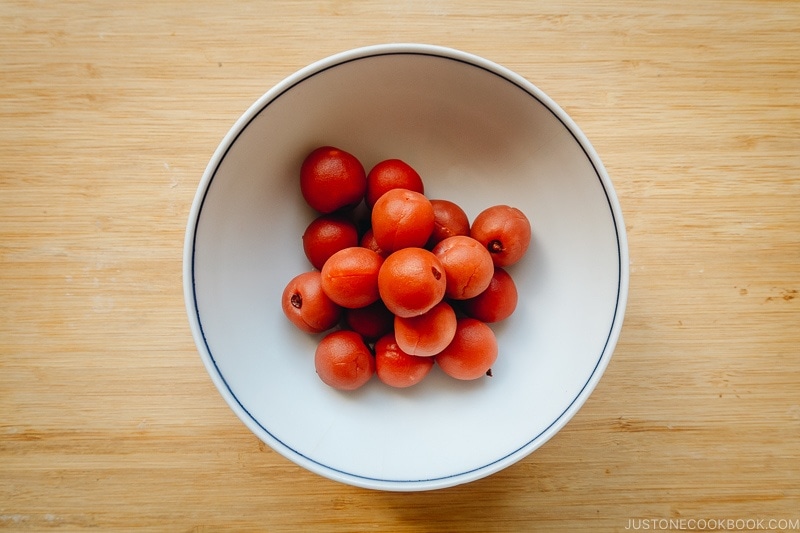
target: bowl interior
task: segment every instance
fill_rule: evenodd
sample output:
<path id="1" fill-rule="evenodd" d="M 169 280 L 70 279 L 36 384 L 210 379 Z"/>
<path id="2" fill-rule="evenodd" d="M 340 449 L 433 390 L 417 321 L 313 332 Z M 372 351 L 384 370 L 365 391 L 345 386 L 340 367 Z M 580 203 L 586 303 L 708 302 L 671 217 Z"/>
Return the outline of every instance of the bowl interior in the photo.
<path id="1" fill-rule="evenodd" d="M 553 435 L 583 403 L 604 370 L 621 327 L 627 284 L 625 237 L 616 197 L 595 153 L 566 115 L 535 87 L 495 65 L 463 54 L 435 49 L 380 48 L 366 52 L 340 55 L 296 73 L 264 96 L 235 125 L 212 160 L 200 186 L 187 233 L 186 266 L 187 307 L 202 358 L 225 400 L 250 429 L 282 455 L 321 475 L 358 486 L 394 490 L 421 490 L 454 485 L 486 476 L 527 455 Z M 428 197 L 450 199 L 463 207 L 471 219 L 487 206 L 504 203 L 520 208 L 531 220 L 534 238 L 526 258 L 509 268 L 521 296 L 514 316 L 494 326 L 501 352 L 491 378 L 459 383 L 436 369 L 420 384 L 407 390 L 390 389 L 375 378 L 359 391 L 345 394 L 325 386 L 314 373 L 313 352 L 320 337 L 298 332 L 281 313 L 280 296 L 287 281 L 310 267 L 302 252 L 301 234 L 316 214 L 306 206 L 299 192 L 298 173 L 304 156 L 319 145 L 333 145 L 353 153 L 368 168 L 383 159 L 400 157 L 420 172 Z"/>

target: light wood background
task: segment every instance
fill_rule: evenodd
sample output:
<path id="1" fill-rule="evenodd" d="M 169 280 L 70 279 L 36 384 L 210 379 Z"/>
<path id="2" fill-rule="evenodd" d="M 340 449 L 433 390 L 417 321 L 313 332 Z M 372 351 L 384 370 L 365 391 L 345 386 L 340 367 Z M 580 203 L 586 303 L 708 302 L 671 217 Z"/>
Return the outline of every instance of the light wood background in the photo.
<path id="1" fill-rule="evenodd" d="M 189 531 L 618 531 L 699 525 L 701 520 L 750 520 L 791 530 L 800 528 L 800 35 L 799 1 L 487 1 L 43 2 L 0 0 L 0 529 L 18 530 Z M 356 46 L 398 41 L 438 44 L 473 52 L 515 70 L 554 98 L 588 135 L 608 168 L 623 207 L 630 245 L 631 287 L 625 326 L 614 358 L 592 397 L 562 432 L 528 458 L 493 476 L 459 488 L 416 494 L 381 493 L 344 486 L 304 471 L 260 443 L 228 409 L 210 381 L 192 343 L 182 296 L 182 246 L 188 212 L 203 170 L 221 138 L 246 108 L 279 80 L 315 60 Z"/>

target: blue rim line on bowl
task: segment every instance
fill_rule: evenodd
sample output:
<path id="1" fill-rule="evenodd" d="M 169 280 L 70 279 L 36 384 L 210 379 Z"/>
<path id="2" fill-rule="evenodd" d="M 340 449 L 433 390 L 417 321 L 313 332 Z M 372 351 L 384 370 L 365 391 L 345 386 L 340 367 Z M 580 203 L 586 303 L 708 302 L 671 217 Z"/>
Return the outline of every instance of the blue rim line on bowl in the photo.
<path id="1" fill-rule="evenodd" d="M 375 483 L 404 484 L 430 484 L 425 490 L 443 488 L 456 484 L 448 481 L 467 477 L 479 471 L 488 475 L 494 473 L 494 466 L 520 453 L 529 454 L 534 449 L 526 450 L 531 444 L 552 432 L 540 442 L 539 447 L 556 433 L 551 430 L 570 419 L 567 414 L 580 408 L 599 379 L 610 360 L 611 350 L 619 337 L 627 301 L 628 281 L 623 273 L 627 263 L 627 243 L 618 200 L 603 166 L 587 138 L 558 105 L 529 82 L 512 71 L 477 56 L 445 47 L 411 44 L 390 44 L 369 46 L 334 55 L 310 65 L 300 70 L 277 85 L 254 104 L 231 129 L 210 162 L 204 176 L 202 193 L 196 196 L 186 237 L 186 251 L 191 250 L 191 260 L 184 267 L 184 278 L 192 281 L 184 284 L 191 321 L 196 322 L 203 344 L 216 373 L 216 377 L 229 393 L 230 397 L 249 420 L 283 448 L 275 450 L 288 458 L 292 455 L 318 467 L 310 469 L 321 475 L 339 474 L 366 488 L 376 488 Z M 285 94 L 301 83 L 328 70 L 353 62 L 382 56 L 421 55 L 458 62 L 481 69 L 512 84 L 544 106 L 567 130 L 580 147 L 592 167 L 605 195 L 614 228 L 617 246 L 618 274 L 616 299 L 613 316 L 606 339 L 590 375 L 570 403 L 549 425 L 518 448 L 505 455 L 478 467 L 444 476 L 424 479 L 386 479 L 355 474 L 325 464 L 294 449 L 282 441 L 249 412 L 226 381 L 207 342 L 197 302 L 195 282 L 195 251 L 197 228 L 205 200 L 216 173 L 235 141 L 260 114 Z M 476 476 L 465 481 L 470 481 L 485 476 Z M 403 490 L 401 486 L 389 490 Z"/>

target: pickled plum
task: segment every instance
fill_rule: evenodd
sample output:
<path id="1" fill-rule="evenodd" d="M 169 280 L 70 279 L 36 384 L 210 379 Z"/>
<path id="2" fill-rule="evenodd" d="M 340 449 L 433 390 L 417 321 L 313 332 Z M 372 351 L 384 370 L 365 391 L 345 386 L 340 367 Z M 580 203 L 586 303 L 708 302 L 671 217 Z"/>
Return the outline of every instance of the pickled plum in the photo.
<path id="1" fill-rule="evenodd" d="M 378 199 L 373 207 L 371 215 L 372 230 L 378 246 L 384 251 L 392 252 L 409 247 L 423 247 L 427 242 L 434 228 L 434 215 L 433 208 L 430 202 L 423 194 L 407 189 L 391 189 L 385 193 Z"/>
<path id="2" fill-rule="evenodd" d="M 456 331 L 453 341 L 442 351 L 435 356 L 435 361 L 447 375 L 460 380 L 475 380 L 487 374 L 498 357 L 498 346 L 493 330 L 486 324 L 476 319 L 466 317 L 458 319 Z"/>
<path id="3" fill-rule="evenodd" d="M 405 318 L 395 315 L 394 322 L 394 331 L 396 340 L 401 349 L 408 354 L 427 357 L 434 356 L 448 346 L 455 336 L 457 321 L 455 312 L 449 304 L 442 301 L 427 312 L 417 316 Z"/>
<path id="4" fill-rule="evenodd" d="M 511 316 L 515 310 L 518 302 L 518 295 L 515 282 L 509 273 L 501 267 L 496 267 L 489 285 L 486 290 L 474 297 L 461 302 L 461 308 L 467 315 L 488 323 L 498 322 Z"/>
<path id="5" fill-rule="evenodd" d="M 355 207 L 362 199 L 366 190 L 367 182 L 365 170 L 359 160 L 351 154 L 335 147 L 323 146 L 312 151 L 303 161 L 300 171 L 300 187 L 302 196 L 311 207 L 322 213 L 331 213 L 338 210 Z"/>
<path id="6" fill-rule="evenodd" d="M 313 267 L 320 270 L 331 255 L 342 249 L 359 245 L 358 232 L 354 223 L 349 219 L 341 215 L 326 214 L 318 217 L 310 223 L 302 237 L 303 250 Z"/>
<path id="7" fill-rule="evenodd" d="M 375 344 L 375 352 L 376 372 L 380 381 L 392 387 L 399 388 L 406 388 L 421 382 L 429 373 L 434 365 L 434 359 L 430 357 L 422 357 L 409 354 L 403 351 L 399 346 L 393 333 L 388 333 L 379 339 Z"/>
<path id="8" fill-rule="evenodd" d="M 491 254 L 494 264 L 501 267 L 509 266 L 520 260 L 525 254 L 530 244 L 532 231 L 529 220 L 519 209 L 505 205 L 498 205 L 487 208 L 477 215 L 471 226 L 470 235 L 481 243 Z"/>
<path id="9" fill-rule="evenodd" d="M 384 259 L 375 252 L 366 248 L 356 246 L 343 249 L 332 255 L 326 262 L 321 271 L 321 286 L 327 296 L 342 307 L 351 308 L 364 307 L 378 300 L 379 296 L 378 285 L 378 275 Z"/>
<path id="10" fill-rule="evenodd" d="M 326 335 L 319 343 L 315 352 L 315 369 L 320 379 L 326 384 L 334 388 L 342 390 L 355 390 L 366 384 L 375 372 L 375 362 L 372 354 L 360 335 L 356 332 L 345 330 L 337 330 Z"/>
<path id="11" fill-rule="evenodd" d="M 406 317 L 416 316 L 428 311 L 441 301 L 444 296 L 446 288 L 446 278 L 442 264 L 433 253 L 422 248 L 411 247 L 398 250 L 387 257 L 380 269 L 378 276 L 378 288 L 380 296 L 387 308 L 397 316 Z"/>
<path id="12" fill-rule="evenodd" d="M 367 183 L 365 197 L 366 206 L 373 207 L 378 199 L 386 192 L 392 189 L 402 188 L 424 194 L 424 185 L 420 176 L 417 171 L 404 161 L 397 159 L 390 159 L 379 162 L 371 169 L 367 176 Z"/>
<path id="13" fill-rule="evenodd" d="M 469 235 L 470 229 L 470 225 L 468 217 L 462 208 L 453 202 L 441 199 L 432 199 L 430 201 L 434 211 L 434 228 L 426 246 L 431 249 L 441 241 L 449 237 L 460 235 Z"/>
<path id="14" fill-rule="evenodd" d="M 432 252 L 440 261 L 443 265 L 447 281 L 446 293 L 447 297 L 460 300 L 475 297 L 488 287 L 494 272 L 494 266 L 491 255 L 486 248 L 473 238 L 461 235 L 445 238 L 433 248 Z"/>
<path id="15" fill-rule="evenodd" d="M 291 322 L 301 330 L 308 333 L 319 333 L 332 328 L 339 321 L 342 311 L 341 307 L 331 300 L 322 290 L 321 275 L 318 271 L 309 271 L 295 276 L 286 286 L 282 294 L 282 308 L 284 313 Z"/>

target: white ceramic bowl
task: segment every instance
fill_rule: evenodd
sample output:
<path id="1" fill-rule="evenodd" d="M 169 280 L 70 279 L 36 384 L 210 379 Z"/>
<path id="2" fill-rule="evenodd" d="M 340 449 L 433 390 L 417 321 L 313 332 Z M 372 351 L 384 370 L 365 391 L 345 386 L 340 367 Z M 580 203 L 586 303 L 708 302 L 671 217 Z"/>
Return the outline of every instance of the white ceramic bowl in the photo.
<path id="1" fill-rule="evenodd" d="M 485 477 L 524 458 L 560 430 L 588 398 L 609 362 L 622 325 L 628 287 L 628 254 L 621 210 L 611 182 L 596 152 L 572 120 L 542 91 L 518 75 L 485 59 L 455 50 L 428 45 L 394 44 L 367 47 L 338 54 L 303 68 L 268 91 L 235 123 L 210 160 L 191 210 L 185 242 L 184 289 L 191 329 L 202 359 L 216 387 L 237 416 L 263 441 L 296 464 L 331 479 L 356 486 L 395 491 L 417 491 L 448 487 Z M 282 314 L 280 299 L 285 284 L 295 275 L 310 268 L 302 252 L 301 234 L 315 215 L 305 204 L 299 190 L 299 167 L 306 154 L 320 145 L 334 145 L 358 156 L 367 170 L 381 159 L 402 158 L 422 174 L 428 197 L 455 200 L 472 218 L 488 205 L 507 204 L 520 208 L 532 221 L 533 242 L 524 260 L 509 268 L 521 296 L 513 317 L 494 325 L 500 352 L 491 377 L 465 383 L 447 377 L 436 366 L 421 384 L 402 390 L 383 385 L 376 377 L 357 392 L 344 393 L 325 386 L 314 373 L 313 354 L 319 338 L 297 331 Z"/>

